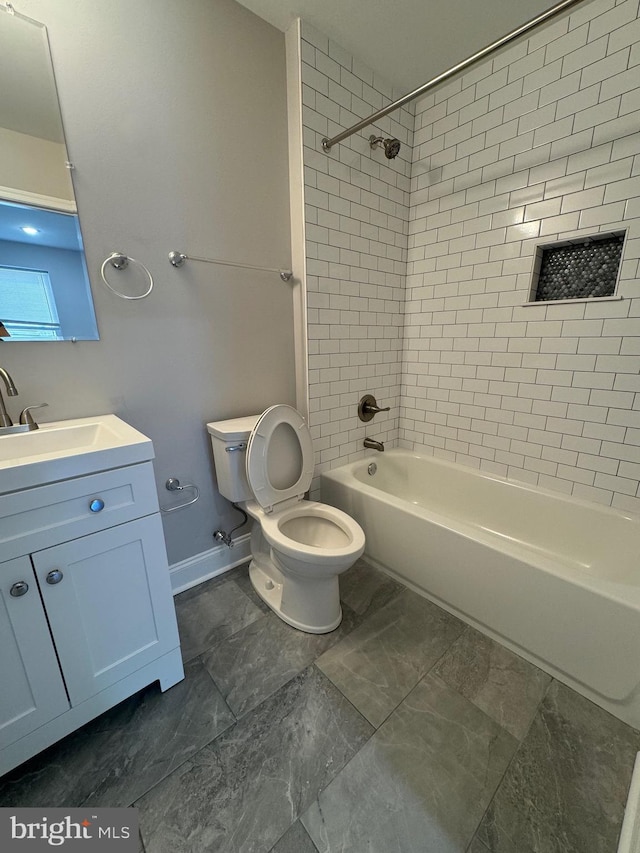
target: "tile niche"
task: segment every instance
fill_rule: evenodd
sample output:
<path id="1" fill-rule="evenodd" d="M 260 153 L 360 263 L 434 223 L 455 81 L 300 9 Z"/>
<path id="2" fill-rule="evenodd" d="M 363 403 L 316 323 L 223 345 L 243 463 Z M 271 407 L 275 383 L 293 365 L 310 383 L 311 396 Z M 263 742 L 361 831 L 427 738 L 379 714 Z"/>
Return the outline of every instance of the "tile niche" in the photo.
<path id="1" fill-rule="evenodd" d="M 598 235 L 577 241 L 565 241 L 538 246 L 535 257 L 532 292 L 530 302 L 550 302 L 555 301 L 614 297 L 620 270 L 624 240 L 624 231 L 603 235 Z"/>

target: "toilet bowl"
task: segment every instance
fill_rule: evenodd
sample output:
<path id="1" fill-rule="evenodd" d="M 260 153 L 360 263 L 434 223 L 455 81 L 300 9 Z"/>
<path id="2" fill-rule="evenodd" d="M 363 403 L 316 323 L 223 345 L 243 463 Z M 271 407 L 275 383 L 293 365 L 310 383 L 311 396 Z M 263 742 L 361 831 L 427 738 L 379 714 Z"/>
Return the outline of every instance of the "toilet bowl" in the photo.
<path id="1" fill-rule="evenodd" d="M 364 533 L 356 521 L 339 509 L 317 502 L 303 500 L 313 475 L 313 450 L 311 436 L 303 417 L 292 407 L 280 404 L 269 408 L 260 415 L 207 424 L 212 443 L 219 490 L 228 499 L 242 504 L 254 521 L 251 539 L 252 558 L 249 572 L 252 584 L 257 593 L 278 616 L 294 627 L 310 633 L 324 633 L 334 630 L 341 622 L 338 575 L 349 568 L 364 551 L 365 540 Z"/>

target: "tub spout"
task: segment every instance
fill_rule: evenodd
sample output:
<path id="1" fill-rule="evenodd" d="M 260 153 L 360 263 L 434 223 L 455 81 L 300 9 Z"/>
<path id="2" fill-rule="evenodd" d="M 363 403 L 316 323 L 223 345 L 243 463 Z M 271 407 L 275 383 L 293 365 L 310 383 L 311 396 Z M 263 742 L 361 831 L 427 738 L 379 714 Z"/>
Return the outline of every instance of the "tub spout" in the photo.
<path id="1" fill-rule="evenodd" d="M 364 447 L 370 449 L 374 449 L 383 452 L 384 450 L 384 443 L 371 438 L 365 437 L 364 442 Z"/>

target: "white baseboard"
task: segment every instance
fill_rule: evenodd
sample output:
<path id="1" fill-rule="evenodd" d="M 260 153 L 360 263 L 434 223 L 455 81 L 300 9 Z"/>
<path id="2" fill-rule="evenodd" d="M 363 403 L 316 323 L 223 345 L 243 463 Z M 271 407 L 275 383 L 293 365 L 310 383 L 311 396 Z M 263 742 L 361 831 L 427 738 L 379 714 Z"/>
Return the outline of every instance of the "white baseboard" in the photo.
<path id="1" fill-rule="evenodd" d="M 250 534 L 246 534 L 235 539 L 232 549 L 225 545 L 221 545 L 186 559 L 169 567 L 172 592 L 175 595 L 203 582 L 226 572 L 250 559 Z"/>
<path id="2" fill-rule="evenodd" d="M 636 759 L 627 801 L 618 849 L 618 853 L 639 853 L 640 849 L 640 753 L 638 753 Z"/>

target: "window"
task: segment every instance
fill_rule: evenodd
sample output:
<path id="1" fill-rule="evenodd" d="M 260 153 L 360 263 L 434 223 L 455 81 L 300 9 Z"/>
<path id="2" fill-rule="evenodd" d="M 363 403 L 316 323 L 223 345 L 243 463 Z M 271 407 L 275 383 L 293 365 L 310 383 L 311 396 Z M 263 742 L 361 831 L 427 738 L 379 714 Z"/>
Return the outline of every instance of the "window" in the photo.
<path id="1" fill-rule="evenodd" d="M 0 266 L 0 320 L 10 335 L 10 340 L 59 340 L 63 338 L 49 275 L 46 271 L 13 268 Z"/>

